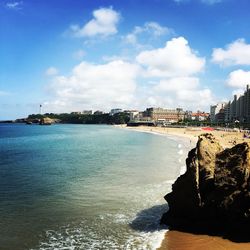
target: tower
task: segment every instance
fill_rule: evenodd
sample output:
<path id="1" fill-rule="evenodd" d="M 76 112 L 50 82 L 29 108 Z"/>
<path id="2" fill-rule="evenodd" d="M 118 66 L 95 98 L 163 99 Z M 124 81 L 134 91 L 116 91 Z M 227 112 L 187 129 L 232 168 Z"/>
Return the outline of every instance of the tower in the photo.
<path id="1" fill-rule="evenodd" d="M 40 116 L 42 113 L 42 105 L 41 103 L 39 108 Z"/>

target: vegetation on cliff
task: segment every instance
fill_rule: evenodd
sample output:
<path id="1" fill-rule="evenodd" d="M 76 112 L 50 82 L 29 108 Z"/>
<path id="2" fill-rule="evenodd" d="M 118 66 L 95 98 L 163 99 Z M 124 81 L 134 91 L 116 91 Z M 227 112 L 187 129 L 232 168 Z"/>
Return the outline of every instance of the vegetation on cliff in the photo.
<path id="1" fill-rule="evenodd" d="M 59 121 L 62 123 L 83 124 L 124 124 L 128 122 L 129 120 L 129 114 L 125 113 L 126 112 L 123 112 L 112 115 L 112 116 L 108 114 L 100 114 L 96 115 L 96 114 L 91 115 L 77 114 L 62 113 L 62 114 L 47 113 L 43 115 L 37 114 L 33 114 L 28 116 L 27 120 L 31 120 L 41 119 L 46 117 L 51 119 L 55 119 Z"/>

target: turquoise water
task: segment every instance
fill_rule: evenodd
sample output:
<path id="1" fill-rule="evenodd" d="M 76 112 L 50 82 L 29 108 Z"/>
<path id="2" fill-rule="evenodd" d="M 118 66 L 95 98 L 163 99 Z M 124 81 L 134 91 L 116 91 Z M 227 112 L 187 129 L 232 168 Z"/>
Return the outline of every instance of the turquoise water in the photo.
<path id="1" fill-rule="evenodd" d="M 162 213 L 167 209 L 163 196 L 171 189 L 171 184 L 178 176 L 185 157 L 185 148 L 182 142 L 157 135 L 132 131 L 111 126 L 79 125 L 55 125 L 51 126 L 0 124 L 0 225 L 0 249 L 130 249 L 154 249 L 158 246 L 165 229 L 160 227 L 158 223 Z"/>

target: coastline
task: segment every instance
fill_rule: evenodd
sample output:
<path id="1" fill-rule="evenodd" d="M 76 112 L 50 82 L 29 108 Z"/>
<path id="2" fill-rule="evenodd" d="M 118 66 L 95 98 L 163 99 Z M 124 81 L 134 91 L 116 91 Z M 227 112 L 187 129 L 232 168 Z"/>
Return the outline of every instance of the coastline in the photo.
<path id="1" fill-rule="evenodd" d="M 194 250 L 198 249 L 209 250 L 215 249 L 222 250 L 234 249 L 235 250 L 241 250 L 250 249 L 250 243 L 243 243 L 233 242 L 229 240 L 218 236 L 214 236 L 184 232 L 174 230 L 170 230 L 166 232 L 165 231 L 165 235 L 158 250 Z M 248 138 L 243 138 L 243 133 L 238 131 L 228 132 L 230 131 L 218 131 L 214 130 L 212 131 L 200 130 L 189 128 L 172 128 L 150 127 L 134 127 L 118 126 L 120 127 L 129 129 L 140 132 L 144 132 L 162 135 L 172 139 L 177 140 L 185 141 L 185 147 L 188 151 L 194 147 L 197 141 L 199 135 L 205 133 L 211 133 L 218 139 L 220 143 L 224 148 L 228 148 L 232 147 L 236 143 L 240 143 L 250 141 Z M 180 175 L 182 171 L 180 168 Z"/>
<path id="2" fill-rule="evenodd" d="M 145 127 L 147 126 L 130 127 L 121 125 L 118 127 L 139 131 L 155 133 L 167 136 L 172 136 L 181 138 L 185 138 L 189 140 L 191 145 L 190 150 L 196 143 L 199 135 L 203 134 L 204 133 L 210 133 L 214 135 L 215 137 L 220 143 L 224 148 L 229 148 L 233 146 L 236 144 L 244 142 L 250 142 L 250 138 L 243 138 L 243 133 L 239 131 L 233 131 L 233 132 L 221 130 L 214 130 L 210 131 L 201 129 L 203 128 L 191 127 L 184 128 L 162 127 Z"/>

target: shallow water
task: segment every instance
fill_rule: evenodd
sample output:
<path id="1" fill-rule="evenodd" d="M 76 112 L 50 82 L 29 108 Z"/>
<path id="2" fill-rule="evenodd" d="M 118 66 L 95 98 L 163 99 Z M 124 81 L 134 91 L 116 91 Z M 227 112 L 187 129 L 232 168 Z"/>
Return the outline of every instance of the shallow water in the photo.
<path id="1" fill-rule="evenodd" d="M 0 129 L 0 231 L 0 243 L 1 249 L 155 249 L 159 244 L 166 229 L 160 227 L 158 223 L 162 213 L 167 209 L 163 196 L 171 189 L 171 185 L 178 175 L 181 167 L 184 163 L 186 149 L 182 142 L 162 136 L 116 128 L 110 126 L 66 125 L 41 126 L 35 125 L 30 126 L 13 124 L 9 125 L 1 124 Z"/>

